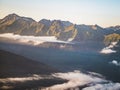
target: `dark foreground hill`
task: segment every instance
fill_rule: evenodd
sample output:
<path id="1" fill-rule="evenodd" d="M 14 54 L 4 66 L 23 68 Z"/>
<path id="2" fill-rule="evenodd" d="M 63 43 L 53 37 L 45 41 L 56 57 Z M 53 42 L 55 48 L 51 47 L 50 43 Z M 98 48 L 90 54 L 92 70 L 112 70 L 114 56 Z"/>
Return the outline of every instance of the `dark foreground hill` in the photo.
<path id="1" fill-rule="evenodd" d="M 23 76 L 31 74 L 51 74 L 49 73 L 57 72 L 57 70 L 52 68 L 52 67 L 46 65 L 42 63 L 28 59 L 22 56 L 16 55 L 12 53 L 0 50 L 0 78 L 6 77 Z"/>
<path id="2" fill-rule="evenodd" d="M 58 84 L 66 82 L 66 80 L 64 80 L 57 78 L 52 78 L 46 77 L 48 76 L 52 73 L 54 73 L 58 71 L 56 70 L 51 67 L 39 62 L 35 61 L 33 61 L 22 56 L 17 55 L 15 54 L 0 50 L 0 90 L 37 90 L 44 87 L 48 87 L 54 85 L 54 84 Z M 43 76 L 41 75 L 48 75 L 45 77 L 47 78 L 39 79 L 39 75 Z M 31 78 L 31 75 L 35 75 L 37 76 L 32 76 Z"/>

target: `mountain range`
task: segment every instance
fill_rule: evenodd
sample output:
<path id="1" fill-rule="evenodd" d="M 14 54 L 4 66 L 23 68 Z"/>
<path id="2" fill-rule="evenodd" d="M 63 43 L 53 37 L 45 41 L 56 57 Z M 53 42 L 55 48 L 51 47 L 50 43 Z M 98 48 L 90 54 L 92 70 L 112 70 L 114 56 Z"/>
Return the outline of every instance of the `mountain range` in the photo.
<path id="1" fill-rule="evenodd" d="M 18 15 L 13 13 L 14 14 L 10 14 L 2 19 L 0 19 L 0 33 L 12 33 L 21 35 L 34 36 L 55 36 L 58 40 L 67 41 L 85 42 L 91 41 L 102 42 L 107 45 L 114 41 L 119 41 L 120 39 L 120 25 L 108 27 L 106 28 L 101 27 L 98 25 L 86 25 L 82 24 L 80 25 L 74 24 L 68 21 L 54 20 L 50 21 L 52 20 L 43 19 L 38 22 L 37 22 L 31 18 L 26 17 L 22 17 Z"/>
<path id="2" fill-rule="evenodd" d="M 38 22 L 31 18 L 25 17 L 20 16 L 16 14 L 9 14 L 9 15 L 0 20 L 0 89 L 9 89 L 22 90 L 31 89 L 29 90 L 36 89 L 40 89 L 44 87 L 48 87 L 52 85 L 60 87 L 59 86 L 63 87 L 70 86 L 67 90 L 71 89 L 71 84 L 81 90 L 81 86 L 84 89 L 94 86 L 99 85 L 104 89 L 111 87 L 116 88 L 110 90 L 118 90 L 120 87 L 120 77 L 119 79 L 120 73 L 120 25 L 112 26 L 105 28 L 98 25 L 94 25 L 74 24 L 68 21 L 55 20 L 51 20 L 43 19 Z M 75 71 L 72 74 L 71 71 Z M 58 76 L 59 77 L 55 77 L 55 75 Z M 21 81 L 24 80 L 25 82 Z M 83 85 L 80 84 L 83 83 Z M 50 88 L 46 89 L 47 90 Z"/>

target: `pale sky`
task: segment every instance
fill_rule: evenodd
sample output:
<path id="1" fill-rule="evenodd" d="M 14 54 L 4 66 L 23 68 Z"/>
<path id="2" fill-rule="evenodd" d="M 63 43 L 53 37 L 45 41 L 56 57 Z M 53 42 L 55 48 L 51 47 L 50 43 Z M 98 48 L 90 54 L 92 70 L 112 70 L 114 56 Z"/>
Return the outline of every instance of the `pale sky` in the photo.
<path id="1" fill-rule="evenodd" d="M 116 25 L 120 25 L 120 0 L 0 0 L 0 19 L 1 19 L 7 15 L 13 13 L 15 13 L 21 16 L 30 17 L 37 21 L 38 21 L 44 18 L 47 19 L 53 20 L 56 19 L 67 21 L 69 21 L 73 23 L 79 24 L 83 24 L 92 25 L 97 24 L 103 27 L 113 26 Z"/>

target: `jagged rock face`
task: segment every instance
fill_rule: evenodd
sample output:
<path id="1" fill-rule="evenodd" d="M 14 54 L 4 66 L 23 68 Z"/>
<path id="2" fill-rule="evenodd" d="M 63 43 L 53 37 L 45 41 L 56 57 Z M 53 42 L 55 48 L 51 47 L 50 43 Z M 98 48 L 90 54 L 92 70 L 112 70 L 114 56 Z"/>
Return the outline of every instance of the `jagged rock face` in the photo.
<path id="1" fill-rule="evenodd" d="M 42 36 L 55 36 L 59 39 L 63 40 L 67 40 L 72 37 L 74 36 L 74 34 L 75 30 L 73 26 L 75 26 L 71 23 L 66 21 L 67 22 L 58 20 L 49 21 L 51 20 L 42 19 L 41 21 L 37 22 L 30 18 L 25 17 L 21 17 L 15 14 L 11 14 L 9 15 L 4 18 L 0 20 L 0 33 L 13 33 L 23 35 L 27 35 Z"/>
<path id="2" fill-rule="evenodd" d="M 12 33 L 24 35 L 35 35 L 35 32 L 37 28 L 38 27 L 42 24 L 38 24 L 37 26 L 37 22 L 36 22 L 32 19 L 31 18 L 21 17 L 15 14 L 11 14 L 5 17 L 5 18 L 0 21 L 0 32 L 5 33 L 3 32 Z"/>
<path id="3" fill-rule="evenodd" d="M 57 20 L 59 21 L 55 20 L 54 20 L 49 28 L 47 33 L 49 34 L 47 35 L 54 36 L 58 36 L 60 32 L 61 33 L 63 30 L 64 32 L 64 26 L 61 21 Z"/>
<path id="4" fill-rule="evenodd" d="M 77 35 L 75 39 L 75 41 L 99 41 L 103 40 L 104 36 L 104 29 L 100 27 L 97 25 L 77 25 L 76 27 L 78 31 Z"/>
<path id="5" fill-rule="evenodd" d="M 103 28 L 97 25 L 77 25 L 72 23 L 68 21 L 55 20 L 51 21 L 49 20 L 43 19 L 38 22 L 30 18 L 24 17 L 19 16 L 15 14 L 11 14 L 2 19 L 0 19 L 0 33 L 11 33 L 23 35 L 27 35 L 40 36 L 54 36 L 58 38 L 56 39 L 67 41 L 75 41 L 79 42 L 84 41 L 84 42 L 88 41 L 92 41 L 103 42 L 105 38 L 107 35 L 115 33 L 120 34 L 120 26 L 111 27 L 105 28 Z"/>
<path id="6" fill-rule="evenodd" d="M 110 31 L 110 29 L 115 31 L 119 31 L 120 30 L 120 26 L 119 25 L 115 26 L 112 26 L 105 29 L 109 29 Z"/>
<path id="7" fill-rule="evenodd" d="M 108 45 L 112 42 L 119 42 L 120 40 L 120 34 L 113 33 L 113 34 L 106 35 L 104 41 L 105 45 Z"/>
<path id="8" fill-rule="evenodd" d="M 59 35 L 58 39 L 60 39 L 61 41 L 61 39 L 66 41 L 66 40 L 70 41 L 70 39 L 74 39 L 76 37 L 77 33 L 77 28 L 76 30 L 75 25 L 71 25 L 67 27 L 65 27 L 64 31 L 62 31 Z"/>
<path id="9" fill-rule="evenodd" d="M 113 26 L 106 28 L 105 27 L 106 30 L 107 35 L 108 34 L 110 34 L 115 33 L 120 34 L 120 25 L 116 25 L 118 26 Z M 109 32 L 110 33 L 108 33 L 108 32 Z"/>

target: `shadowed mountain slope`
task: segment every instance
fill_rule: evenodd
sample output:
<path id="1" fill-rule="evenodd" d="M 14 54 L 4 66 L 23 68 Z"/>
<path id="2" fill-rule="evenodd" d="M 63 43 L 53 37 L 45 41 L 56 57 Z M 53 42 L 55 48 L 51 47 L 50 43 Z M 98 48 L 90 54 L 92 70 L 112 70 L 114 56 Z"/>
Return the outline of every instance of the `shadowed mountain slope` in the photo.
<path id="1" fill-rule="evenodd" d="M 57 70 L 52 68 L 52 67 L 46 65 L 42 63 L 28 59 L 22 56 L 17 55 L 12 53 L 1 50 L 0 51 L 0 77 L 6 77 L 10 76 L 8 77 L 13 76 L 11 77 L 16 76 L 20 76 L 34 74 L 49 74 L 55 72 L 57 72 Z"/>

